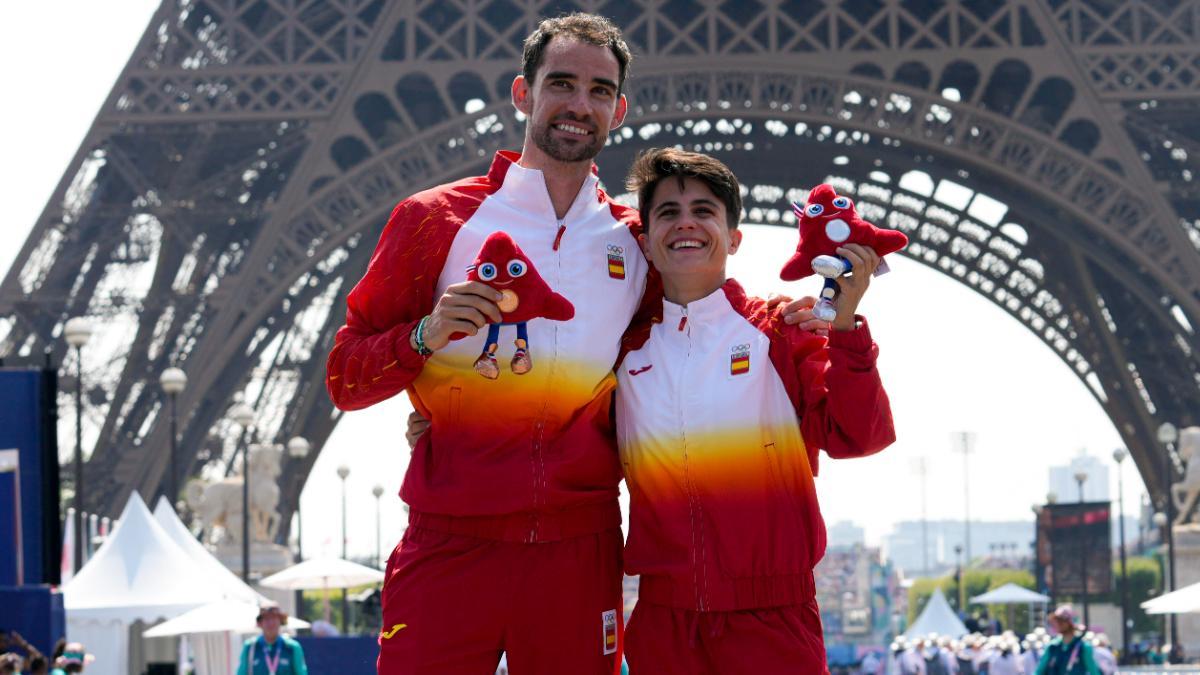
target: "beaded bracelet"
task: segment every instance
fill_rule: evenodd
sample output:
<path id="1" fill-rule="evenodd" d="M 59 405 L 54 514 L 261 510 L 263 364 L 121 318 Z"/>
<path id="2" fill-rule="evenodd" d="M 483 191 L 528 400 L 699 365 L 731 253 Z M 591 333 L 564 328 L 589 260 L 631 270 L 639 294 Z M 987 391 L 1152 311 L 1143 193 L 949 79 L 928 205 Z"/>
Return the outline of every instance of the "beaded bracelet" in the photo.
<path id="1" fill-rule="evenodd" d="M 424 357 L 432 356 L 433 351 L 427 347 L 424 341 L 424 330 L 427 322 L 430 317 L 426 314 L 419 322 L 414 331 L 413 336 L 417 352 Z"/>

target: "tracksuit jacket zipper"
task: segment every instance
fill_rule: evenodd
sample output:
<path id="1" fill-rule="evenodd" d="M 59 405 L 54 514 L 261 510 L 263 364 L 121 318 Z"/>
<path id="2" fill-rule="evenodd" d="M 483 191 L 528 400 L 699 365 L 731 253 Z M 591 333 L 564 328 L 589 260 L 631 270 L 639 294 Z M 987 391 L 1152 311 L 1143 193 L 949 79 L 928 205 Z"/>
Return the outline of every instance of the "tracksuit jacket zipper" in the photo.
<path id="1" fill-rule="evenodd" d="M 684 334 L 686 345 L 683 369 L 681 371 L 681 386 L 676 390 L 685 393 L 679 397 L 679 435 L 681 440 L 682 460 L 684 475 L 684 484 L 688 499 L 690 520 L 693 558 L 693 576 L 698 610 L 703 611 L 707 609 L 706 596 L 706 567 L 704 559 L 705 553 L 703 511 L 691 477 L 687 438 L 688 419 L 686 414 L 687 392 L 691 391 L 686 382 L 688 374 L 692 372 L 691 361 L 693 348 L 692 331 L 688 324 L 687 306 L 682 306 L 682 315 L 676 331 Z"/>
<path id="2" fill-rule="evenodd" d="M 547 404 L 543 406 L 539 418 L 535 421 L 532 448 L 532 458 L 534 474 L 533 499 L 534 510 L 531 517 L 531 524 L 528 542 L 533 543 L 538 542 L 539 521 L 537 511 L 540 499 L 540 487 L 544 484 L 545 470 L 542 454 L 543 437 L 546 419 Z M 565 218 L 557 219 L 557 230 L 552 246 L 552 250 L 555 255 L 555 263 L 559 281 L 562 276 L 562 264 L 560 248 L 562 240 L 567 228 Z M 557 325 L 555 331 L 556 335 L 554 343 L 555 350 L 554 359 L 551 365 L 551 373 L 547 380 L 548 385 L 553 382 L 554 369 L 558 360 Z M 551 392 L 547 392 L 547 402 L 549 396 Z"/>

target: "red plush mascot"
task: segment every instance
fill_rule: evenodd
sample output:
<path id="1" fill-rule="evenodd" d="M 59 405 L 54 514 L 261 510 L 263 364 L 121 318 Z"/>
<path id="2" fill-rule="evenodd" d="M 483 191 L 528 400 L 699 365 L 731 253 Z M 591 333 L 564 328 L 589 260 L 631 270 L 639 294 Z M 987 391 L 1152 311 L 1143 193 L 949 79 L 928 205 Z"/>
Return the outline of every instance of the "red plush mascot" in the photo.
<path id="1" fill-rule="evenodd" d="M 851 271 L 851 263 L 836 254 L 836 249 L 846 244 L 853 243 L 870 247 L 881 257 L 901 249 L 909 243 L 906 235 L 899 231 L 879 228 L 859 217 L 853 203 L 849 198 L 837 195 L 833 187 L 826 183 L 813 188 L 805 205 L 793 204 L 793 209 L 799 221 L 800 240 L 795 253 L 786 263 L 780 275 L 781 279 L 788 281 L 798 280 L 815 272 L 825 278 L 825 284 L 813 311 L 816 318 L 831 322 L 836 316 L 836 309 L 833 304 L 838 288 L 835 279 Z"/>
<path id="2" fill-rule="evenodd" d="M 550 289 L 527 257 L 507 233 L 496 231 L 487 237 L 474 262 L 467 270 L 467 280 L 480 282 L 500 291 L 503 297 L 498 303 L 502 318 L 502 323 L 490 325 L 483 351 L 474 364 L 475 370 L 488 379 L 498 379 L 500 370 L 495 355 L 497 350 L 500 326 L 515 325 L 517 330 L 516 349 L 510 365 L 512 372 L 519 375 L 528 373 L 532 368 L 526 323 L 536 317 L 559 321 L 570 320 L 574 315 L 574 307 L 566 298 Z M 458 334 L 451 339 L 458 339 L 466 336 Z"/>

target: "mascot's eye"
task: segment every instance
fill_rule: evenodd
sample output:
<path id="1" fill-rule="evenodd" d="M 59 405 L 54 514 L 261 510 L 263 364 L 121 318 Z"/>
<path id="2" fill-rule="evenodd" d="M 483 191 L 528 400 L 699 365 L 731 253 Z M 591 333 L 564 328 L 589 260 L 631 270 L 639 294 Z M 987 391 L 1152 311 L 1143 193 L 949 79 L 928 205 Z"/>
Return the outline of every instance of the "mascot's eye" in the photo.
<path id="1" fill-rule="evenodd" d="M 497 274 L 497 268 L 495 264 L 488 262 L 480 265 L 478 269 L 478 274 L 481 280 L 490 281 L 496 278 Z"/>
<path id="2" fill-rule="evenodd" d="M 806 214 L 811 217 L 819 216 L 823 213 L 824 209 L 823 205 L 814 203 L 807 206 L 806 209 Z"/>
<path id="3" fill-rule="evenodd" d="M 509 275 L 513 277 L 521 277 L 526 273 L 527 267 L 523 261 L 514 259 L 514 260 L 509 261 L 507 268 Z"/>
<path id="4" fill-rule="evenodd" d="M 832 202 L 833 205 L 839 209 L 844 209 L 850 207 L 850 200 L 845 197 L 836 197 Z"/>

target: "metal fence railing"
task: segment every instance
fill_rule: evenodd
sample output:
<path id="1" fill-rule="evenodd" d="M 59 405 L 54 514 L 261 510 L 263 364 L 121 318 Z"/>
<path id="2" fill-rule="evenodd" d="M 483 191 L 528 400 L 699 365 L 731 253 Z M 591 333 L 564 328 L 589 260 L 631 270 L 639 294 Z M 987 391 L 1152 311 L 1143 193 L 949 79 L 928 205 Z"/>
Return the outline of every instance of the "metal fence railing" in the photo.
<path id="1" fill-rule="evenodd" d="M 1117 669 L 1117 675 L 1123 675 L 1127 673 L 1139 675 L 1200 675 L 1200 664 L 1194 664 L 1190 665 L 1122 665 L 1122 667 Z"/>

